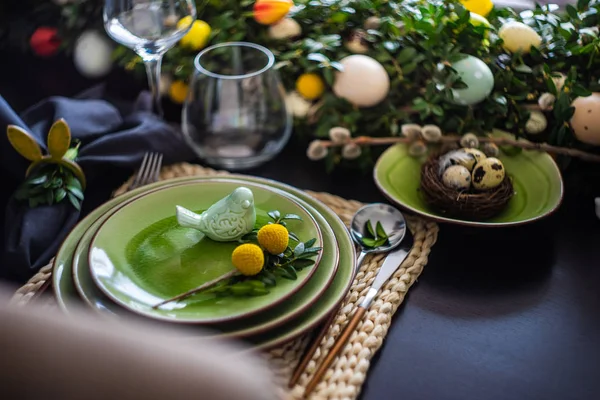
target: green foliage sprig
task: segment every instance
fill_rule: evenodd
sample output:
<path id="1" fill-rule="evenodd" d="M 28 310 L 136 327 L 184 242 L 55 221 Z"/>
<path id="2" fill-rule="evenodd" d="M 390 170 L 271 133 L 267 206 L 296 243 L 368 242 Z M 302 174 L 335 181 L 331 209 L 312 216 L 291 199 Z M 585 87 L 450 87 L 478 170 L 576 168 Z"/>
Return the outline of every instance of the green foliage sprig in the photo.
<path id="1" fill-rule="evenodd" d="M 63 201 L 69 201 L 75 209 L 80 210 L 82 201 L 84 200 L 83 187 L 77 177 L 68 169 L 58 164 L 40 164 L 18 188 L 15 194 L 15 199 L 21 201 L 26 201 L 31 208 L 43 205 L 50 205 L 57 204 Z M 70 149 L 64 157 L 70 160 L 75 160 L 78 152 L 78 146 Z"/>
<path id="2" fill-rule="evenodd" d="M 532 10 L 518 12 L 510 8 L 495 7 L 488 16 L 491 28 L 469 23 L 470 13 L 456 0 L 295 0 L 296 6 L 290 16 L 302 26 L 302 34 L 296 39 L 276 40 L 269 36 L 268 28 L 255 22 L 251 14 L 253 0 L 210 0 L 200 17 L 212 26 L 210 44 L 232 41 L 248 41 L 264 45 L 274 52 L 286 90 L 293 91 L 296 79 L 303 73 L 313 72 L 321 75 L 328 88 L 310 118 L 296 118 L 296 133 L 326 138 L 330 129 L 338 126 L 348 128 L 354 136 L 398 136 L 404 123 L 436 124 L 445 132 L 485 134 L 495 128 L 511 131 L 516 137 L 528 137 L 526 123 L 541 94 L 548 92 L 557 97 L 552 110 L 543 110 L 549 121 L 547 132 L 528 139 L 536 141 L 546 141 L 552 145 L 584 149 L 590 147 L 577 141 L 568 125 L 575 109 L 570 105 L 574 99 L 600 90 L 600 39 L 597 28 L 600 23 L 600 0 L 580 0 L 560 11 L 556 6 L 538 5 Z M 391 79 L 391 90 L 387 99 L 375 107 L 360 109 L 333 95 L 332 86 L 342 58 L 352 54 L 343 43 L 360 29 L 368 46 L 367 55 L 381 62 Z M 490 97 L 472 108 L 450 103 L 451 89 L 465 87 L 450 64 L 465 53 L 481 59 L 489 66 L 495 76 L 495 87 Z M 532 27 L 542 38 L 542 45 L 528 54 L 510 54 L 504 50 L 497 32 L 503 23 L 512 20 L 522 22 Z M 188 80 L 193 72 L 193 62 L 196 52 L 176 46 L 166 54 L 162 71 L 180 80 Z M 343 159 L 341 150 L 330 151 L 326 159 L 326 168 L 331 169 L 339 164 L 370 167 L 374 155 L 366 147 L 359 158 L 352 160 Z M 116 62 L 144 75 L 144 68 L 134 53 L 122 47 L 115 54 Z M 564 86 L 558 89 L 552 81 L 560 72 L 567 77 Z M 379 18 L 379 26 L 367 28 L 364 23 L 371 17 Z"/>

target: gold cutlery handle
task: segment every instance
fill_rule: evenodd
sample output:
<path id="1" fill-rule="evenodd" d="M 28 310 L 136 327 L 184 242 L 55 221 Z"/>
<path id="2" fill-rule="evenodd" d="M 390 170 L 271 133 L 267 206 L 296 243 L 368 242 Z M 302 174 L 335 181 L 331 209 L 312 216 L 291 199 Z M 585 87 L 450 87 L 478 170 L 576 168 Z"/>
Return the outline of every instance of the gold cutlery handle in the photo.
<path id="1" fill-rule="evenodd" d="M 327 319 L 322 325 L 318 333 L 313 337 L 310 348 L 305 352 L 302 358 L 296 367 L 292 376 L 289 382 L 289 388 L 293 388 L 296 384 L 305 370 L 308 364 L 317 350 L 320 345 L 322 340 L 333 324 L 338 313 L 339 309 L 335 309 L 330 315 Z"/>
<path id="2" fill-rule="evenodd" d="M 367 310 L 366 308 L 359 306 L 351 319 L 345 327 L 329 352 L 315 373 L 305 390 L 305 396 L 308 396 L 314 389 L 321 380 L 321 379 L 327 370 L 332 364 L 335 359 L 345 346 L 359 323 L 362 319 Z"/>

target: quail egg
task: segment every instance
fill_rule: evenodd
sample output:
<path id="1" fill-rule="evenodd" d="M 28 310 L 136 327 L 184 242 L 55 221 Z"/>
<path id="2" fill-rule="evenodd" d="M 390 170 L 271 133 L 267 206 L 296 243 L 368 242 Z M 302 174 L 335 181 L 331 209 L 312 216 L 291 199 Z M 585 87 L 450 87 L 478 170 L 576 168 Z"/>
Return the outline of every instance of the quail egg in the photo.
<path id="1" fill-rule="evenodd" d="M 457 151 L 455 156 L 451 159 L 452 164 L 456 165 L 460 165 L 466 167 L 470 171 L 472 171 L 475 165 L 482 160 L 486 158 L 485 154 L 481 151 L 476 149 L 468 148 L 464 148 Z"/>
<path id="2" fill-rule="evenodd" d="M 447 168 L 444 172 L 442 178 L 444 185 L 450 188 L 458 190 L 469 190 L 471 183 L 471 174 L 467 168 L 463 166 L 459 165 L 454 165 Z"/>
<path id="3" fill-rule="evenodd" d="M 472 174 L 472 182 L 475 189 L 480 190 L 487 190 L 495 188 L 501 184 L 505 177 L 505 169 L 501 161 L 497 158 L 489 157 L 491 158 L 486 158 L 477 163 L 474 168 Z"/>

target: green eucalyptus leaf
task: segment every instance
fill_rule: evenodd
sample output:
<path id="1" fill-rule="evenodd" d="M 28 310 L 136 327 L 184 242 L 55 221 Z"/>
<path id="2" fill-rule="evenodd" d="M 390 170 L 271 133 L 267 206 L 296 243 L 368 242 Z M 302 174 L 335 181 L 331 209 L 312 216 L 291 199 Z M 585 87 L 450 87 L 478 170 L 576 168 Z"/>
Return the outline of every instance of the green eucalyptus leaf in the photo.
<path id="1" fill-rule="evenodd" d="M 369 236 L 369 237 L 374 238 L 377 236 L 374 228 L 370 219 L 365 224 L 365 232 L 367 232 Z"/>
<path id="2" fill-rule="evenodd" d="M 81 200 L 85 199 L 84 198 L 82 191 L 75 187 L 69 186 L 71 187 L 67 187 L 67 190 L 74 196 Z"/>
<path id="3" fill-rule="evenodd" d="M 60 202 L 66 197 L 67 193 L 63 188 L 59 188 L 54 191 L 54 199 L 56 203 L 58 203 Z"/>
<path id="4" fill-rule="evenodd" d="M 289 238 L 297 242 L 301 241 L 300 240 L 296 234 L 292 232 L 288 232 L 288 234 Z"/>
<path id="5" fill-rule="evenodd" d="M 376 247 L 376 243 L 377 241 L 376 239 L 363 237 L 361 240 L 363 244 L 367 247 L 372 248 Z"/>
<path id="6" fill-rule="evenodd" d="M 313 238 L 309 240 L 305 242 L 304 241 L 305 251 L 307 251 L 315 244 L 317 239 L 315 238 Z"/>
<path id="7" fill-rule="evenodd" d="M 388 236 L 383 227 L 380 221 L 378 221 L 376 225 L 376 228 L 377 238 L 386 239 L 388 238 Z"/>
<path id="8" fill-rule="evenodd" d="M 30 178 L 26 181 L 27 184 L 32 185 L 39 185 L 43 184 L 48 181 L 48 176 L 44 174 L 44 175 L 39 176 L 35 176 Z"/>
<path id="9" fill-rule="evenodd" d="M 287 214 L 281 219 L 286 220 L 298 220 L 302 221 L 302 218 L 299 216 L 295 214 Z"/>
<path id="10" fill-rule="evenodd" d="M 291 264 L 296 268 L 304 268 L 315 264 L 315 261 L 311 259 L 297 259 Z"/>
<path id="11" fill-rule="evenodd" d="M 269 217 L 270 217 L 275 221 L 277 221 L 281 216 L 279 211 L 276 210 L 268 212 Z"/>
<path id="12" fill-rule="evenodd" d="M 294 249 L 293 253 L 294 257 L 297 257 L 303 253 L 305 249 L 305 244 L 302 242 L 300 242 Z"/>
<path id="13" fill-rule="evenodd" d="M 76 197 L 71 193 L 67 193 L 67 197 L 70 202 L 76 210 L 80 211 L 81 209 L 81 205 L 79 199 Z"/>

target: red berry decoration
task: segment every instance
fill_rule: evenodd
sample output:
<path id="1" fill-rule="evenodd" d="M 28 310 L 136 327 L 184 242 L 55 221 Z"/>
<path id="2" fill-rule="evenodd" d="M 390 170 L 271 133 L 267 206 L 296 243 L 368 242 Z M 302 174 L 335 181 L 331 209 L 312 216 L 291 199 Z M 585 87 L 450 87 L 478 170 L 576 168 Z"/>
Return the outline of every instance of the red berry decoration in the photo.
<path id="1" fill-rule="evenodd" d="M 58 37 L 58 29 L 51 27 L 39 27 L 33 34 L 30 39 L 30 47 L 35 54 L 41 57 L 49 57 L 54 55 L 57 53 L 61 43 Z"/>

